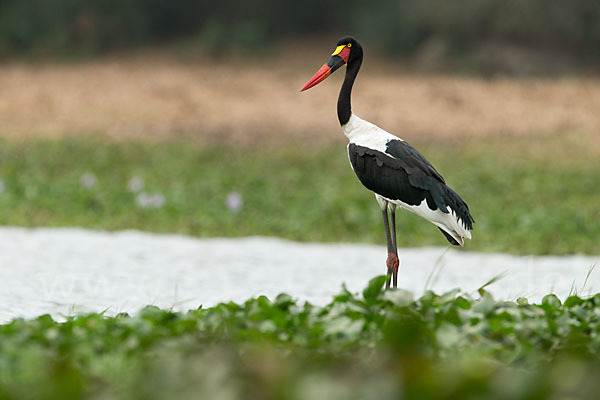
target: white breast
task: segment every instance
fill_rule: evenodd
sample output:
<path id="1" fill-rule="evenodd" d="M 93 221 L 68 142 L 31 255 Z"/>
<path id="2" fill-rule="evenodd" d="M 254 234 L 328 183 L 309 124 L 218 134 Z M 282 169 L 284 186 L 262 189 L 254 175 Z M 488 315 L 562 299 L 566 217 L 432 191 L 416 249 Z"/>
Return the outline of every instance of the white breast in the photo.
<path id="1" fill-rule="evenodd" d="M 402 140 L 402 139 L 392 134 L 373 124 L 358 117 L 352 113 L 348 122 L 341 127 L 351 143 L 376 150 L 385 153 L 387 143 L 391 140 Z"/>

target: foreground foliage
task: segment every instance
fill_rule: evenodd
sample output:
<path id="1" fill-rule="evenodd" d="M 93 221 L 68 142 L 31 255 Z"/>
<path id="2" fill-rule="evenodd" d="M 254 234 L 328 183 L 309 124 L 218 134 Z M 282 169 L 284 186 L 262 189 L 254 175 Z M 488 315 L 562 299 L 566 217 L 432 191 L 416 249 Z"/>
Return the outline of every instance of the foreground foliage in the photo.
<path id="1" fill-rule="evenodd" d="M 381 291 L 385 276 L 372 280 L 361 296 L 344 290 L 324 307 L 298 303 L 283 293 L 273 300 L 261 297 L 239 304 L 231 303 L 180 313 L 149 306 L 133 317 L 125 315 L 110 317 L 94 314 L 71 317 L 60 324 L 47 315 L 32 320 L 15 320 L 0 327 L 0 398 L 15 399 L 53 398 L 115 398 L 132 399 L 241 398 L 377 398 L 513 399 L 564 398 L 593 398 L 600 389 L 600 383 L 594 377 L 600 364 L 600 294 L 587 299 L 571 296 L 562 303 L 553 295 L 546 296 L 540 305 L 530 305 L 524 298 L 514 302 L 497 301 L 481 288 L 477 300 L 453 290 L 440 296 L 430 292 L 415 300 L 410 293 L 400 290 Z"/>
<path id="2" fill-rule="evenodd" d="M 96 229 L 138 229 L 157 232 L 180 233 L 204 237 L 274 236 L 304 241 L 352 241 L 385 244 L 381 216 L 371 193 L 363 188 L 349 167 L 344 143 L 314 147 L 254 148 L 210 147 L 175 141 L 159 143 L 115 143 L 85 139 L 84 140 L 0 141 L 0 224 L 27 226 L 77 226 Z M 595 200 L 600 198 L 600 187 L 597 183 L 597 154 L 589 150 L 589 145 L 546 139 L 531 139 L 450 146 L 446 143 L 416 144 L 468 204 L 476 221 L 473 241 L 468 241 L 467 249 L 532 254 L 600 253 L 600 208 Z M 403 247 L 425 245 L 448 246 L 447 240 L 431 224 L 410 213 L 398 213 L 399 241 Z"/>

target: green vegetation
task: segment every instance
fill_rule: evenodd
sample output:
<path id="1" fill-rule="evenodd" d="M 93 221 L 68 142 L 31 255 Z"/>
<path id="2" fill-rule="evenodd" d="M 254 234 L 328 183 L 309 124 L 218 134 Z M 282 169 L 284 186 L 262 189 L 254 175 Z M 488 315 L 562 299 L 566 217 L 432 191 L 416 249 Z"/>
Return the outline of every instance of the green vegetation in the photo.
<path id="1" fill-rule="evenodd" d="M 283 293 L 273 300 L 261 297 L 239 304 L 231 303 L 180 313 L 148 306 L 135 317 L 124 315 L 113 317 L 94 314 L 71 317 L 59 324 L 46 314 L 30 321 L 17 319 L 0 327 L 0 397 L 4 399 L 74 398 L 173 399 L 204 398 L 219 399 L 250 398 L 312 399 L 387 398 L 494 399 L 594 398 L 600 389 L 596 376 L 600 351 L 599 295 L 586 299 L 571 295 L 563 304 L 553 295 L 546 296 L 540 305 L 531 305 L 523 298 L 513 302 L 497 302 L 481 288 L 478 300 L 454 291 L 439 296 L 430 292 L 414 301 L 410 293 L 400 290 L 381 291 L 385 277 L 376 277 L 359 296 L 344 290 L 324 307 L 298 303 Z"/>
<path id="2" fill-rule="evenodd" d="M 264 235 L 304 241 L 356 241 L 384 244 L 384 236 L 380 213 L 372 196 L 357 180 L 349 167 L 343 143 L 311 149 L 300 147 L 262 149 L 210 147 L 180 142 L 144 143 L 61 139 L 23 142 L 3 140 L 0 146 L 0 180 L 4 184 L 0 196 L 0 224 L 26 226 L 77 226 L 107 230 L 130 229 L 188 234 L 202 237 Z M 597 159 L 593 152 L 573 143 L 547 140 L 541 148 L 534 140 L 461 146 L 441 143 L 417 146 L 445 177 L 447 181 L 470 205 L 476 222 L 473 240 L 468 242 L 467 249 L 542 254 L 600 253 L 600 209 L 595 199 L 600 198 L 600 187 L 597 183 Z M 399 240 L 402 246 L 448 245 L 442 235 L 430 224 L 406 211 L 398 216 Z M 164 206 L 142 206 L 144 194 L 160 193 L 164 198 Z M 244 203 L 239 213 L 226 206 L 228 195 L 238 193 Z M 131 178 L 138 178 L 144 183 L 140 194 L 127 188 Z"/>

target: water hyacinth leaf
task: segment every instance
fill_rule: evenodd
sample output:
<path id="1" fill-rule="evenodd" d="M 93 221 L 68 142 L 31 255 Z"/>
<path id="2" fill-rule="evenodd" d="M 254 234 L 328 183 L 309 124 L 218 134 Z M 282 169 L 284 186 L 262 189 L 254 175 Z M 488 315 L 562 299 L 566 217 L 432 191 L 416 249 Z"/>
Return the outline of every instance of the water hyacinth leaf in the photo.
<path id="1" fill-rule="evenodd" d="M 504 398 L 564 398 L 566 393 L 575 398 L 595 398 L 600 389 L 600 382 L 594 377 L 600 365 L 600 326 L 599 295 L 586 299 L 569 299 L 563 304 L 554 296 L 547 296 L 542 305 L 495 300 L 487 291 L 477 300 L 453 291 L 440 295 L 430 291 L 418 299 L 405 290 L 382 290 L 386 277 L 382 275 L 364 299 L 354 298 L 346 289 L 330 303 L 320 306 L 300 302 L 284 293 L 271 300 L 263 295 L 240 303 L 231 302 L 183 313 L 149 306 L 132 315 L 109 316 L 110 311 L 69 317 L 62 323 L 47 315 L 31 320 L 18 319 L 0 326 L 0 374 L 0 397 L 15 398 L 97 398 L 97 393 L 125 393 L 127 398 L 169 399 L 175 394 L 182 400 L 201 397 L 214 398 L 205 387 L 231 386 L 236 394 L 258 389 L 269 398 L 291 397 L 308 391 L 297 387 L 308 382 L 328 382 L 336 394 L 341 387 L 352 398 L 381 398 L 380 386 L 391 390 L 384 398 L 477 398 L 482 400 Z M 72 377 L 77 393 L 56 389 L 56 385 L 70 385 Z M 310 393 L 323 394 L 321 384 L 311 387 Z"/>
<path id="2" fill-rule="evenodd" d="M 414 297 L 413 293 L 409 291 L 401 289 L 397 289 L 395 290 L 386 290 L 383 295 L 383 299 L 391 302 L 397 306 L 406 306 L 410 305 L 413 301 Z"/>
<path id="3" fill-rule="evenodd" d="M 331 320 L 324 326 L 326 335 L 343 335 L 351 337 L 356 336 L 362 331 L 364 324 L 364 320 L 354 320 L 344 316 L 342 316 Z"/>
<path id="4" fill-rule="evenodd" d="M 295 302 L 290 295 L 289 295 L 285 293 L 280 293 L 275 299 L 274 304 L 278 306 L 280 308 L 284 310 L 288 309 L 291 305 L 295 304 Z"/>
<path id="5" fill-rule="evenodd" d="M 581 304 L 585 301 L 584 300 L 577 296 L 570 296 L 565 300 L 564 305 L 565 307 L 570 308 Z"/>
<path id="6" fill-rule="evenodd" d="M 273 321 L 269 320 L 264 320 L 259 323 L 257 327 L 259 331 L 268 333 L 272 333 L 277 331 L 277 326 Z"/>
<path id="7" fill-rule="evenodd" d="M 459 328 L 452 324 L 448 323 L 443 323 L 437 331 L 436 337 L 438 342 L 441 347 L 449 348 L 458 344 L 460 340 L 464 337 L 459 331 Z"/>
<path id="8" fill-rule="evenodd" d="M 561 302 L 559 298 L 554 294 L 548 294 L 542 298 L 542 302 L 541 307 L 545 309 L 546 311 L 557 310 L 561 307 Z"/>
<path id="9" fill-rule="evenodd" d="M 471 306 L 471 302 L 467 299 L 461 296 L 459 296 L 454 300 L 454 304 L 458 307 L 462 309 L 469 309 Z"/>
<path id="10" fill-rule="evenodd" d="M 482 298 L 478 301 L 475 302 L 472 308 L 476 312 L 486 315 L 492 312 L 496 308 L 497 304 L 493 297 L 489 292 L 485 291 L 480 291 Z"/>
<path id="11" fill-rule="evenodd" d="M 578 323 L 577 323 L 579 326 L 579 321 L 587 323 L 587 319 L 589 318 L 589 311 L 584 307 L 580 305 L 575 305 L 567 306 L 565 303 L 565 307 L 566 307 L 570 308 L 569 313 L 570 311 L 570 314 L 578 318 Z"/>
<path id="12" fill-rule="evenodd" d="M 518 300 L 516 301 L 519 306 L 525 306 L 529 304 L 528 299 L 524 297 L 520 297 L 516 299 Z"/>
<path id="13" fill-rule="evenodd" d="M 444 303 L 452 300 L 456 298 L 456 297 L 460 292 L 461 290 L 457 288 L 451 290 L 440 295 L 438 301 Z"/>
<path id="14" fill-rule="evenodd" d="M 388 275 L 382 275 L 374 278 L 370 280 L 367 287 L 363 291 L 363 296 L 365 300 L 370 301 L 376 300 L 382 290 L 385 283 L 388 279 Z"/>

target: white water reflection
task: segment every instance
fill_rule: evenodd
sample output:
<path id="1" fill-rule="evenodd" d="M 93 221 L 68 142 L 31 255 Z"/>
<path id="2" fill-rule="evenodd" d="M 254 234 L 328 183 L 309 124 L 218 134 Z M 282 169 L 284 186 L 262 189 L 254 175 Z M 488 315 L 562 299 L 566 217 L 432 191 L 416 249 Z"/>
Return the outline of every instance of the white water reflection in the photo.
<path id="1" fill-rule="evenodd" d="M 148 304 L 180 310 L 212 305 L 224 301 L 243 301 L 250 297 L 264 294 L 270 297 L 284 291 L 296 298 L 322 304 L 329 302 L 344 282 L 351 291 L 359 292 L 373 276 L 384 273 L 386 252 L 384 247 L 359 244 L 305 244 L 270 238 L 220 239 L 201 240 L 177 235 L 161 235 L 130 231 L 112 233 L 72 229 L 42 229 L 0 228 L 0 323 L 21 316 L 30 318 L 48 312 L 57 318 L 79 312 L 106 310 L 109 315 L 121 312 L 133 313 Z M 553 292 L 563 299 L 575 288 L 584 295 L 600 291 L 600 273 L 593 271 L 584 287 L 584 282 L 591 267 L 600 260 L 597 256 L 541 257 L 475 253 L 443 248 L 400 249 L 401 264 L 399 286 L 420 295 L 427 289 L 442 292 L 458 287 L 467 292 L 472 292 L 493 277 L 504 273 L 504 277 L 487 288 L 498 298 L 512 300 L 524 295 L 532 301 L 539 301 L 543 295 Z"/>

